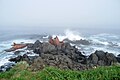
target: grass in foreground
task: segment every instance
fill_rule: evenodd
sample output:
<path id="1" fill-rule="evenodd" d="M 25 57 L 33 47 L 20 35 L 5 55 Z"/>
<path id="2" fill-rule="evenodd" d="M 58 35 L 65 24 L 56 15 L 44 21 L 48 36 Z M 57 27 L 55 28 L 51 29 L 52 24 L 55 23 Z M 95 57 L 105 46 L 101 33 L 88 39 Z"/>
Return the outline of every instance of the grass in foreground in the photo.
<path id="1" fill-rule="evenodd" d="M 26 63 L 21 63 L 19 64 L 9 71 L 2 73 L 0 73 L 0 80 L 120 80 L 120 66 L 115 66 L 103 67 L 99 67 L 95 69 L 88 70 L 82 71 L 78 71 L 66 70 L 62 70 L 55 68 L 51 67 L 47 67 L 44 69 L 40 71 L 34 72 L 27 70 L 27 66 Z"/>

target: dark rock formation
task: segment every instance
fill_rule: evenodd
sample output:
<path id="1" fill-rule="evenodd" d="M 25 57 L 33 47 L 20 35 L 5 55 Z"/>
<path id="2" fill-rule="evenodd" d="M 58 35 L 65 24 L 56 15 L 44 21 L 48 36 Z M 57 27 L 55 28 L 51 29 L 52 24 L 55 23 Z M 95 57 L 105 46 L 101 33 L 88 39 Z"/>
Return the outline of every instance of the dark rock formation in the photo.
<path id="1" fill-rule="evenodd" d="M 117 61 L 117 60 L 114 54 L 112 53 L 107 53 L 106 55 L 107 63 L 106 61 L 107 64 L 105 65 L 110 65 L 116 63 Z"/>
<path id="2" fill-rule="evenodd" d="M 55 50 L 55 46 L 49 43 L 43 42 L 42 47 L 42 51 L 43 53 L 50 52 Z"/>
<path id="3" fill-rule="evenodd" d="M 18 50 L 13 53 L 16 55 L 17 55 L 21 53 L 22 52 L 24 52 L 24 50 Z"/>
<path id="4" fill-rule="evenodd" d="M 33 50 L 37 48 L 38 48 L 42 47 L 42 43 L 38 40 L 33 44 Z"/>
<path id="5" fill-rule="evenodd" d="M 90 64 L 102 66 L 107 66 L 112 65 L 112 64 L 117 62 L 117 60 L 114 54 L 102 51 L 95 51 L 95 53 L 91 54 L 88 59 L 89 63 Z"/>
<path id="6" fill-rule="evenodd" d="M 39 54 L 39 58 L 38 56 L 36 57 L 31 57 L 26 55 L 29 53 L 24 54 L 23 56 L 19 56 L 15 58 L 10 59 L 10 61 L 18 62 L 22 60 L 26 61 L 30 66 L 29 69 L 33 71 L 41 70 L 42 69 L 46 66 L 52 66 L 62 69 L 81 70 L 83 70 L 91 68 L 95 66 L 107 66 L 112 65 L 112 64 L 117 62 L 117 60 L 115 56 L 111 53 L 106 52 L 102 51 L 95 51 L 95 53 L 91 54 L 87 59 L 87 56 L 83 55 L 75 46 L 71 46 L 70 43 L 63 43 L 65 44 L 61 46 L 57 45 L 53 45 L 47 42 L 45 42 L 41 43 L 38 39 L 34 44 L 27 44 L 27 49 L 29 50 L 33 50 L 34 53 Z"/>
<path id="7" fill-rule="evenodd" d="M 10 59 L 8 60 L 16 63 L 21 61 L 22 60 L 22 56 L 20 56 L 13 58 Z"/>
<path id="8" fill-rule="evenodd" d="M 27 43 L 29 44 L 25 44 L 27 45 L 27 49 L 30 50 L 34 49 L 33 48 L 33 43 Z"/>
<path id="9" fill-rule="evenodd" d="M 15 51 L 15 49 L 13 48 L 8 49 L 4 50 L 4 51 L 8 52 Z"/>
<path id="10" fill-rule="evenodd" d="M 106 52 L 102 51 L 98 51 L 96 50 L 94 54 L 96 54 L 98 58 L 98 60 L 105 60 L 106 58 Z"/>
<path id="11" fill-rule="evenodd" d="M 98 63 L 98 56 L 95 54 L 91 54 L 88 59 L 91 61 L 89 62 L 95 65 L 99 64 Z"/>
<path id="12" fill-rule="evenodd" d="M 118 54 L 116 58 L 119 63 L 120 63 L 120 53 L 119 56 Z"/>
<path id="13" fill-rule="evenodd" d="M 37 46 L 33 46 L 34 52 L 35 53 L 41 55 L 38 58 L 34 59 L 30 65 L 31 70 L 36 70 L 34 71 L 42 69 L 46 66 L 52 66 L 57 67 L 62 69 L 66 69 L 79 70 L 87 69 L 87 64 L 86 66 L 87 61 L 87 57 L 85 56 L 80 52 L 79 52 L 77 48 L 74 47 L 76 46 L 72 46 L 68 43 L 64 43 L 64 45 L 62 46 L 55 46 L 49 43 L 46 42 L 40 43 L 38 40 L 36 44 L 36 42 L 32 45 L 36 45 Z M 29 61 L 28 59 L 28 63 L 30 63 Z"/>

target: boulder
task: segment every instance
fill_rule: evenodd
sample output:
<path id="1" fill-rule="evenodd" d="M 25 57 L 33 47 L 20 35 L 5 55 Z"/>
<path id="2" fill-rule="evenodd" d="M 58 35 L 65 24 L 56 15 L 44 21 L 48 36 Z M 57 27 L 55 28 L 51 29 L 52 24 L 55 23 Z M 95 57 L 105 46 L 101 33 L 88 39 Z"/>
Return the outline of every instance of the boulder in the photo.
<path id="1" fill-rule="evenodd" d="M 33 49 L 40 48 L 42 47 L 42 43 L 38 40 L 33 44 Z"/>
<path id="2" fill-rule="evenodd" d="M 106 52 L 99 50 L 101 51 L 96 50 L 94 54 L 96 54 L 98 58 L 98 60 L 105 60 L 106 58 Z"/>
<path id="3" fill-rule="evenodd" d="M 22 57 L 22 60 L 25 61 L 30 64 L 30 60 L 28 56 L 26 55 L 28 54 L 24 54 Z"/>
<path id="4" fill-rule="evenodd" d="M 95 53 L 91 54 L 88 59 L 90 64 L 91 63 L 94 65 L 104 66 L 108 66 L 112 65 L 112 64 L 117 62 L 117 60 L 114 54 L 102 51 L 95 51 Z"/>
<path id="5" fill-rule="evenodd" d="M 23 50 L 18 50 L 13 53 L 16 55 L 17 55 L 21 53 L 22 52 L 26 52 Z"/>
<path id="6" fill-rule="evenodd" d="M 120 57 L 120 54 L 116 55 L 119 57 Z"/>
<path id="7" fill-rule="evenodd" d="M 106 65 L 105 61 L 101 60 L 99 60 L 98 63 L 99 66 L 106 66 Z"/>
<path id="8" fill-rule="evenodd" d="M 35 53 L 40 55 L 38 56 L 41 56 L 41 49 L 40 48 L 36 48 L 32 51 Z"/>
<path id="9" fill-rule="evenodd" d="M 89 62 L 95 65 L 97 65 L 98 61 L 98 59 L 97 55 L 93 53 L 93 54 L 90 55 L 88 59 L 89 60 L 91 61 Z"/>
<path id="10" fill-rule="evenodd" d="M 25 44 L 27 45 L 27 49 L 29 50 L 33 50 L 34 46 L 34 44 L 32 43 L 27 43 L 29 44 Z"/>
<path id="11" fill-rule="evenodd" d="M 42 44 L 38 39 L 33 45 L 33 52 L 37 54 L 39 54 L 39 56 L 41 56 L 42 48 Z"/>
<path id="12" fill-rule="evenodd" d="M 4 50 L 4 51 L 8 52 L 15 51 L 15 49 L 13 48 L 8 49 Z"/>
<path id="13" fill-rule="evenodd" d="M 112 65 L 112 64 L 117 62 L 117 60 L 114 54 L 110 53 L 107 53 L 106 56 L 107 60 L 107 64 L 105 65 Z"/>
<path id="14" fill-rule="evenodd" d="M 21 61 L 22 60 L 22 56 L 20 56 L 13 58 L 9 59 L 9 61 L 16 62 L 16 63 Z"/>
<path id="15" fill-rule="evenodd" d="M 43 42 L 42 47 L 42 51 L 43 53 L 50 52 L 56 50 L 55 46 L 49 43 Z"/>
<path id="16" fill-rule="evenodd" d="M 116 58 L 119 63 L 120 63 L 120 53 L 119 56 L 118 54 Z"/>

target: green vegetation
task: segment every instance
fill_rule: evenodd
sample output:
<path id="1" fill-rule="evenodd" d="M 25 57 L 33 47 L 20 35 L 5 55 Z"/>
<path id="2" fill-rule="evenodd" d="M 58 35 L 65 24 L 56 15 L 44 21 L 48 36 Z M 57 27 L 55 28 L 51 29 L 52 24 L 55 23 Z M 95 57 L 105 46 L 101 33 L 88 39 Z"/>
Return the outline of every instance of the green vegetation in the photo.
<path id="1" fill-rule="evenodd" d="M 17 66 L 16 66 L 12 69 L 9 71 L 2 73 L 0 73 L 0 80 L 120 80 L 120 66 L 115 66 L 103 67 L 99 67 L 95 69 L 88 70 L 82 71 L 78 71 L 66 70 L 62 70 L 55 68 L 51 67 L 47 67 L 44 69 L 40 71 L 34 72 L 30 71 L 27 67 L 28 65 L 25 64 L 27 63 L 22 63 L 24 62 L 17 64 Z"/>

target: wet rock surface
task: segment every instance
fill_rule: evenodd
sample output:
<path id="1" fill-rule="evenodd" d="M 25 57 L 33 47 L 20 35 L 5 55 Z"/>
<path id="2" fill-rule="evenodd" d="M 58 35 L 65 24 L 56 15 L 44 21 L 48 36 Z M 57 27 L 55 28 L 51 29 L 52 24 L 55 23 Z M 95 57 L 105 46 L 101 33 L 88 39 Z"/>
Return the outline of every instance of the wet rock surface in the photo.
<path id="1" fill-rule="evenodd" d="M 66 43 L 62 46 L 54 46 L 48 43 L 40 43 L 38 40 L 36 45 L 35 44 L 34 42 L 34 46 L 35 46 L 39 44 L 39 46 L 32 48 L 35 53 L 40 55 L 39 56 L 39 57 L 35 59 L 31 62 L 31 64 L 28 59 L 28 63 L 30 63 L 31 70 L 32 69 L 33 70 L 38 70 L 44 68 L 46 66 L 52 66 L 57 67 L 63 69 L 82 70 L 87 69 L 88 69 L 95 66 L 107 66 L 112 65 L 112 64 L 117 62 L 117 60 L 115 56 L 111 53 L 109 53 L 102 51 L 95 51 L 95 53 L 94 53 L 89 56 L 88 57 L 84 55 L 79 51 L 78 50 L 78 49 L 74 47 L 76 46 L 72 46 L 68 43 Z M 37 67 L 35 66 L 39 66 L 38 65 L 42 67 Z"/>
<path id="2" fill-rule="evenodd" d="M 113 64 L 118 62 L 114 54 L 102 51 L 95 51 L 95 53 L 91 54 L 88 59 L 89 62 L 90 60 L 89 64 L 97 65 L 102 66 L 109 66 Z"/>
<path id="3" fill-rule="evenodd" d="M 81 53 L 75 46 L 71 46 L 70 43 L 65 42 L 63 46 L 55 46 L 47 42 L 45 42 L 41 43 L 38 39 L 35 43 L 27 44 L 27 50 L 32 50 L 34 53 L 40 55 L 38 56 L 31 56 L 33 57 L 26 55 L 28 54 L 32 54 L 28 52 L 29 53 L 24 54 L 24 55 L 9 59 L 9 61 L 16 62 L 16 63 L 20 61 L 25 61 L 30 65 L 29 68 L 30 70 L 35 71 L 40 70 L 47 66 L 52 66 L 62 69 L 80 70 L 84 70 L 92 68 L 95 66 L 108 66 L 114 64 L 112 63 L 117 63 L 120 59 L 120 58 L 114 56 L 114 54 L 102 51 L 96 51 L 89 56 L 86 56 Z M 16 52 L 16 54 L 18 53 L 20 52 Z"/>
<path id="4" fill-rule="evenodd" d="M 120 53 L 119 56 L 118 54 L 116 58 L 119 63 L 120 63 Z"/>

